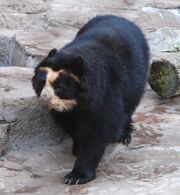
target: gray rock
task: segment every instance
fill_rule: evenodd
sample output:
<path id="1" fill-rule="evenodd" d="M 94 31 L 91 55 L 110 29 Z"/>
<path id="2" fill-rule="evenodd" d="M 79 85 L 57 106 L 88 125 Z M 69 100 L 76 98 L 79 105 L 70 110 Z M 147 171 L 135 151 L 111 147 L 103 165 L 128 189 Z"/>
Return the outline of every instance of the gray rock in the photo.
<path id="1" fill-rule="evenodd" d="M 172 100 L 164 101 L 158 98 L 156 94 L 148 88 L 143 99 L 134 116 L 135 131 L 133 135 L 132 143 L 128 147 L 117 144 L 110 145 L 106 150 L 97 171 L 97 178 L 93 181 L 85 185 L 68 186 L 63 183 L 63 177 L 72 169 L 75 159 L 71 153 L 72 142 L 68 140 L 63 141 L 61 145 L 41 147 L 37 147 L 33 149 L 22 151 L 12 151 L 0 160 L 0 167 L 1 171 L 0 180 L 0 192 L 7 194 L 28 193 L 47 195 L 52 195 L 71 194 L 75 195 L 84 194 L 92 195 L 97 194 L 105 194 L 146 195 L 152 194 L 155 195 L 179 195 L 180 187 L 180 152 L 179 142 L 180 138 L 179 129 L 180 120 L 179 116 L 180 110 L 180 98 L 176 98 Z"/>
<path id="2" fill-rule="evenodd" d="M 21 31 L 16 33 L 14 37 L 12 38 L 10 43 L 9 46 L 9 51 L 6 63 L 6 65 L 16 66 L 35 67 L 42 59 L 52 48 L 56 48 L 59 49 L 62 47 L 71 40 L 73 39 L 78 29 L 72 28 L 68 28 L 58 27 L 60 28 L 51 29 L 44 31 L 46 30 L 39 30 L 28 32 L 23 32 Z"/>
<path id="3" fill-rule="evenodd" d="M 5 155 L 8 149 L 9 133 L 8 135 L 9 128 L 9 124 L 2 120 L 0 120 L 0 156 L 4 155 L 4 153 Z M 3 124 L 4 123 L 6 124 Z"/>
<path id="4" fill-rule="evenodd" d="M 176 52 L 180 51 L 180 29 L 173 28 L 167 27 L 165 28 L 161 28 L 157 30 L 154 32 L 149 33 L 148 35 L 150 46 L 152 51 L 172 52 Z"/>
<path id="5" fill-rule="evenodd" d="M 40 1 L 35 2 L 22 0 L 19 2 L 4 1 L 1 4 L 4 10 L 1 14 L 0 20 L 1 28 L 18 29 L 11 38 L 7 34 L 7 38 L 4 34 L 0 40 L 2 50 L 0 58 L 0 64 L 16 66 L 35 67 L 42 58 L 47 54 L 49 50 L 55 47 L 60 49 L 63 45 L 72 40 L 79 28 L 91 18 L 99 14 L 101 15 L 106 14 L 113 14 L 125 17 L 135 22 L 142 27 L 145 33 L 150 40 L 150 43 L 156 44 L 155 37 L 159 41 L 162 37 L 167 38 L 167 33 L 157 29 L 162 29 L 168 26 L 168 28 L 174 29 L 178 29 L 180 25 L 180 12 L 178 8 L 180 6 L 178 0 L 173 2 L 169 0 L 165 2 L 161 0 L 156 0 L 152 1 L 148 0 L 142 1 L 143 0 L 133 1 L 120 1 L 116 0 L 112 2 L 105 0 L 103 4 L 93 0 L 84 1 L 80 0 L 70 1 L 72 0 L 64 1 L 59 0 L 57 1 Z M 163 42 L 159 49 L 164 48 Z M 172 36 L 177 33 L 173 31 Z M 42 30 L 47 28 L 50 30 Z M 9 46 L 7 50 L 7 45 Z"/>
<path id="6" fill-rule="evenodd" d="M 134 21 L 141 26 L 146 33 L 154 31 L 157 29 L 165 27 L 172 27 L 179 28 L 180 24 L 180 13 L 179 9 L 163 9 L 152 7 L 142 7 L 137 13 L 134 20 L 132 21 Z"/>
<path id="7" fill-rule="evenodd" d="M 38 0 L 34 1 L 30 0 L 21 0 L 17 1 L 7 0 L 1 0 L 0 5 L 0 12 L 3 13 L 20 13 L 33 14 L 40 13 L 46 11 L 46 5 L 43 0 Z"/>
<path id="8" fill-rule="evenodd" d="M 167 1 L 161 0 L 150 0 L 142 1 L 144 0 L 140 0 L 135 2 L 138 4 L 143 2 L 145 3 L 144 6 L 147 7 L 153 7 L 163 9 L 175 9 L 180 7 L 180 3 L 179 0 L 172 0 L 174 1 L 170 0 L 165 0 Z"/>
<path id="9" fill-rule="evenodd" d="M 3 29 L 5 30 L 1 30 L 0 35 L 0 66 L 4 66 L 6 63 L 7 58 L 6 57 L 8 56 L 9 52 L 9 46 L 12 38 L 15 33 L 15 31 L 11 31 L 7 30 Z"/>
<path id="10" fill-rule="evenodd" d="M 49 25 L 45 22 L 47 21 L 46 16 L 44 13 L 37 14 L 33 14 L 15 13 L 0 13 L 0 24 L 1 28 L 12 29 L 12 30 L 23 29 L 27 31 L 30 29 L 46 29 L 48 26 Z"/>
<path id="11" fill-rule="evenodd" d="M 169 26 L 175 27 L 179 27 L 180 23 L 180 17 L 179 10 L 180 4 L 179 0 L 171 2 L 170 0 L 166 2 L 154 0 L 154 1 L 147 0 L 127 1 L 122 1 L 116 0 L 112 1 L 104 0 L 103 3 L 98 1 L 92 0 L 85 1 L 81 0 L 77 0 L 73 1 L 70 0 L 65 2 L 61 0 L 56 1 L 49 1 L 48 5 L 47 16 L 48 21 L 50 26 L 56 27 L 59 26 L 71 26 L 79 28 L 91 18 L 97 15 L 114 14 L 119 16 L 123 16 L 135 22 L 141 26 L 145 30 L 150 30 L 164 27 Z"/>
<path id="12" fill-rule="evenodd" d="M 29 0 L 21 0 L 17 1 L 7 0 L 1 0 L 0 5 L 0 24 L 1 28 L 14 29 L 32 29 L 36 29 L 47 28 L 46 19 L 46 14 L 45 14 L 47 7 L 46 9 L 46 4 L 44 1 L 40 0 L 35 1 Z"/>
<path id="13" fill-rule="evenodd" d="M 0 94 L 1 92 L 0 101 L 0 144 L 2 147 L 6 145 L 6 141 L 7 142 L 9 150 L 20 149 L 25 149 L 36 146 L 45 145 L 43 146 L 60 143 L 62 132 L 56 125 L 52 119 L 49 113 L 39 107 L 37 99 L 33 90 L 31 86 L 31 78 L 33 74 L 33 70 L 31 69 L 15 67 L 5 67 L 0 69 Z M 2 151 L 5 148 L 1 148 Z"/>

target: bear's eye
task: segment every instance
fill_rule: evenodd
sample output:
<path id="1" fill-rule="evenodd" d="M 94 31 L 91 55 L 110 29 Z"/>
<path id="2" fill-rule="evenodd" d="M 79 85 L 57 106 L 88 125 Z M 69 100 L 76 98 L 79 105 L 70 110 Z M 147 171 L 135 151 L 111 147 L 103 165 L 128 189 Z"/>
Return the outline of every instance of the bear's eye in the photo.
<path id="1" fill-rule="evenodd" d="M 61 85 L 59 86 L 57 86 L 59 87 L 54 90 L 57 91 L 65 92 L 66 88 L 65 86 Z"/>
<path id="2" fill-rule="evenodd" d="M 64 91 L 67 85 L 68 87 L 69 83 L 69 79 L 68 76 L 64 74 L 60 74 L 58 78 L 54 81 L 53 85 L 55 89 L 59 89 Z"/>

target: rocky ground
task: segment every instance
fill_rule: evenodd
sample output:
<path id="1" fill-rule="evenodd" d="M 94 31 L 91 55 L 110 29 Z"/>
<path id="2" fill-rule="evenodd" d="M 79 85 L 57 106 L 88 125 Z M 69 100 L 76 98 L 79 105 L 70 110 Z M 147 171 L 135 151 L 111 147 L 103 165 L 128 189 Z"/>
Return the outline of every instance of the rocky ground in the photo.
<path id="1" fill-rule="evenodd" d="M 180 96 L 169 100 L 161 100 L 148 86 L 143 99 L 134 116 L 135 130 L 132 143 L 127 147 L 117 144 L 109 146 L 106 151 L 97 172 L 97 179 L 85 185 L 77 186 L 68 186 L 63 183 L 63 176 L 72 168 L 74 159 L 71 154 L 71 141 L 63 137 L 62 132 L 58 130 L 48 113 L 40 108 L 30 83 L 33 72 L 33 68 L 52 47 L 60 48 L 74 37 L 79 28 L 92 17 L 99 14 L 113 14 L 126 17 L 140 25 L 148 39 L 151 48 L 152 58 L 160 56 L 169 56 L 175 58 L 180 55 L 180 0 L 174 0 L 104 0 L 100 1 L 90 0 L 68 0 L 64 1 L 58 0 L 21 0 L 17 1 L 9 0 L 0 0 L 0 67 L 0 121 L 0 174 L 0 194 L 40 194 L 44 195 L 81 194 L 155 195 L 180 195 L 180 134 L 179 130 L 180 122 Z"/>

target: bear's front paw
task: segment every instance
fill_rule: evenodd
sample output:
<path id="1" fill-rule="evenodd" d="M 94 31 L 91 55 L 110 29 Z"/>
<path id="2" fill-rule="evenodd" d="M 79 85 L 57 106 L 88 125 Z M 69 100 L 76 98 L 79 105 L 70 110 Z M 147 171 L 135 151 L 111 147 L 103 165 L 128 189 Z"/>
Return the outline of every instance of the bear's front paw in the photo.
<path id="1" fill-rule="evenodd" d="M 80 174 L 76 173 L 72 171 L 65 176 L 64 181 L 65 183 L 70 185 L 77 184 L 84 184 L 94 179 L 95 178 L 95 174 L 94 176 L 85 175 L 87 176 L 80 176 Z"/>

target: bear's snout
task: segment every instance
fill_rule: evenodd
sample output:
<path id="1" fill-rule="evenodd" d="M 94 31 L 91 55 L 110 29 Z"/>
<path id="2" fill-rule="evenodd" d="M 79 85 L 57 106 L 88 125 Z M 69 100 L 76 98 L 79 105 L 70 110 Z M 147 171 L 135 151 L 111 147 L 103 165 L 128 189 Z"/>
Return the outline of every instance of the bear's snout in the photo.
<path id="1" fill-rule="evenodd" d="M 53 108 L 52 107 L 52 100 L 54 96 L 54 91 L 51 86 L 46 84 L 43 89 L 39 98 L 39 102 L 42 108 L 49 109 Z"/>

